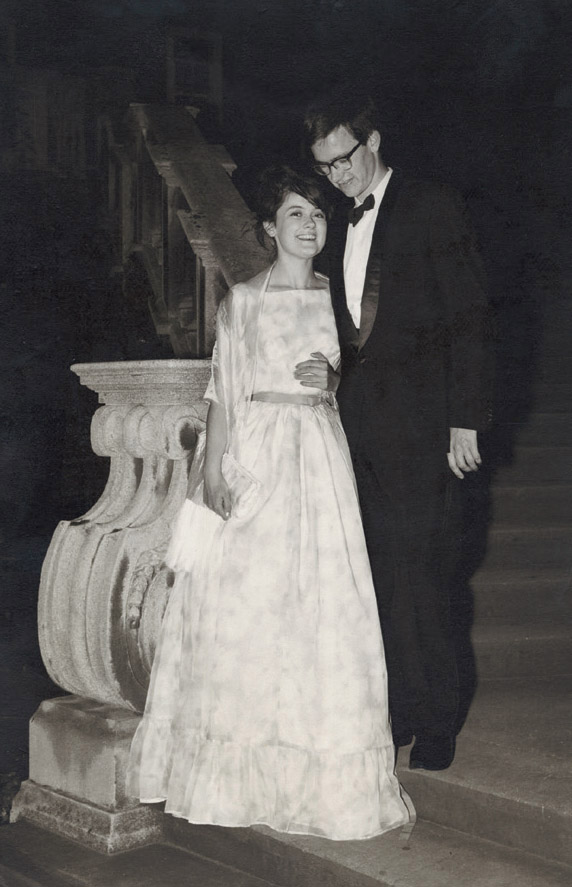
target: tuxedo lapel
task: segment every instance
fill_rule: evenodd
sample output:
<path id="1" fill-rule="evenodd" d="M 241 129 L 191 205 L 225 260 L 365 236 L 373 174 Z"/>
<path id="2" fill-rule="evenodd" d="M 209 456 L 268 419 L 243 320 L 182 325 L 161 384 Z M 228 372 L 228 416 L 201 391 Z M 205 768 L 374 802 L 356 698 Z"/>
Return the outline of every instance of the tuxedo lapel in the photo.
<path id="1" fill-rule="evenodd" d="M 388 222 L 402 183 L 402 178 L 399 173 L 393 172 L 389 181 L 379 209 L 373 234 L 367 267 L 361 304 L 361 314 L 359 336 L 359 348 L 362 349 L 370 335 L 377 315 L 379 300 L 383 250 Z M 342 277 L 343 275 L 343 252 L 342 254 Z"/>
<path id="2" fill-rule="evenodd" d="M 347 305 L 344 277 L 344 256 L 347 233 L 347 211 L 344 207 L 333 221 L 331 227 L 331 241 L 330 252 L 331 258 L 329 270 L 331 297 L 341 344 L 352 345 L 357 349 L 359 340 L 359 333 L 354 323 Z"/>

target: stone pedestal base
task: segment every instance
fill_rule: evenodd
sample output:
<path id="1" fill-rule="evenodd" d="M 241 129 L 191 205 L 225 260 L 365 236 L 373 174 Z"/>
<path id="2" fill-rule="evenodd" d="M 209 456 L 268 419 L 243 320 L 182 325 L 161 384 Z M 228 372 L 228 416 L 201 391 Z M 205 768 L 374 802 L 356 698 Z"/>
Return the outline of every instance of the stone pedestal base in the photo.
<path id="1" fill-rule="evenodd" d="M 29 780 L 23 783 L 14 801 L 11 814 L 11 823 L 23 818 L 40 827 L 77 841 L 91 849 L 110 854 L 150 844 L 160 843 L 163 838 L 163 813 L 161 807 L 141 805 L 114 811 L 98 807 L 63 794 Z"/>
<path id="2" fill-rule="evenodd" d="M 111 853 L 161 841 L 163 814 L 160 805 L 142 805 L 125 794 L 125 775 L 131 740 L 140 718 L 130 711 L 74 696 L 69 696 L 43 702 L 30 722 L 30 779 L 23 784 L 13 803 L 11 821 L 23 818 L 103 852 Z"/>

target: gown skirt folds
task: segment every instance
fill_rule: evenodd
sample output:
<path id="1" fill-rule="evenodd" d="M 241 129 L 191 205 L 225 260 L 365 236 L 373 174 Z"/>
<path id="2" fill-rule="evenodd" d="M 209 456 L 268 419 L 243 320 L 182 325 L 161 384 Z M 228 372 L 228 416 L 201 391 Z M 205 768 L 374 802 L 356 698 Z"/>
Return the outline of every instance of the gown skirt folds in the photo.
<path id="1" fill-rule="evenodd" d="M 327 289 L 267 293 L 258 321 L 255 391 L 317 395 L 315 405 L 261 402 L 244 397 L 238 406 L 232 445 L 237 464 L 253 482 L 226 523 L 196 502 L 186 501 L 176 524 L 167 558 L 176 573 L 155 656 L 145 713 L 133 740 L 128 778 L 130 793 L 145 802 L 166 801 L 165 811 L 193 822 L 233 826 L 265 824 L 279 831 L 323 836 L 341 840 L 371 837 L 409 822 L 411 815 L 394 772 L 394 750 L 388 719 L 386 669 L 375 598 L 348 449 L 333 398 L 321 398 L 317 390 L 300 386 L 292 375 L 295 364 L 319 350 L 334 362 L 337 357 L 337 338 Z M 303 323 L 309 311 L 312 325 Z M 202 459 L 198 451 L 193 469 Z"/>

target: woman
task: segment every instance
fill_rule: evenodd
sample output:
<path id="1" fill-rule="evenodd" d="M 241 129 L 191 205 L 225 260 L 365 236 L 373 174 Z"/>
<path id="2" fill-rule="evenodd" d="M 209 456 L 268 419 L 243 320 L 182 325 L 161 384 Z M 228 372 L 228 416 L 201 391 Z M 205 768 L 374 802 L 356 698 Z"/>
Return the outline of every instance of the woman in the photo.
<path id="1" fill-rule="evenodd" d="M 313 259 L 324 246 L 327 225 L 324 198 L 316 183 L 280 166 L 265 173 L 259 195 L 258 227 L 275 243 L 276 260 L 269 270 L 231 289 L 219 307 L 212 378 L 204 397 L 210 402 L 205 447 L 198 445 L 185 502 L 166 559 L 177 575 L 156 653 L 145 715 L 132 744 L 130 791 L 146 803 L 166 799 L 166 811 L 194 822 L 234 826 L 266 824 L 280 831 L 318 835 L 340 840 L 368 838 L 411 820 L 394 773 L 394 751 L 388 720 L 384 653 L 350 460 L 333 393 L 335 371 L 322 374 L 323 356 L 334 368 L 340 359 L 327 279 L 313 271 Z"/>

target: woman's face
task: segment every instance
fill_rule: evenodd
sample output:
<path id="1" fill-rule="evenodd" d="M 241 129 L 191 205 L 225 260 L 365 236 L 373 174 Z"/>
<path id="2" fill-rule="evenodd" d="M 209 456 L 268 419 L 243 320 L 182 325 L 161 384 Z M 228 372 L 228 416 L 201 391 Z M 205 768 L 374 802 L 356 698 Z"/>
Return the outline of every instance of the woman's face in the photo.
<path id="1" fill-rule="evenodd" d="M 327 222 L 324 212 L 305 198 L 295 193 L 291 192 L 287 194 L 277 212 L 275 222 L 264 223 L 265 231 L 275 240 L 279 258 L 289 256 L 308 259 L 317 255 L 324 247 L 327 229 Z"/>

